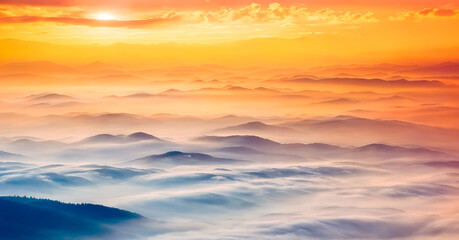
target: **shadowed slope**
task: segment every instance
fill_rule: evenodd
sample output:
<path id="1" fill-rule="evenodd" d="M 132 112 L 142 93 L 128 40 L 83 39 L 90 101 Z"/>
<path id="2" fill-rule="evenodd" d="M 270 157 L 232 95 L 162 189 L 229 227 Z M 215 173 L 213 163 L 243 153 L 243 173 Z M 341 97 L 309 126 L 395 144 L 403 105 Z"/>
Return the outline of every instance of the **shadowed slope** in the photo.
<path id="1" fill-rule="evenodd" d="M 104 236 L 112 234 L 116 232 L 109 226 L 129 220 L 140 219 L 144 217 L 134 213 L 114 208 L 90 204 L 69 204 L 51 200 L 21 197 L 0 197 L 0 231 L 3 239 L 81 239 L 91 236 Z"/>
<path id="2" fill-rule="evenodd" d="M 227 164 L 231 164 L 246 163 L 246 161 L 232 159 L 226 158 L 219 158 L 211 156 L 206 154 L 198 153 L 186 153 L 178 151 L 173 151 L 158 155 L 152 155 L 127 162 L 127 163 L 131 163 L 144 165 L 161 166 L 167 167 L 168 166 L 193 165 L 210 165 Z"/>

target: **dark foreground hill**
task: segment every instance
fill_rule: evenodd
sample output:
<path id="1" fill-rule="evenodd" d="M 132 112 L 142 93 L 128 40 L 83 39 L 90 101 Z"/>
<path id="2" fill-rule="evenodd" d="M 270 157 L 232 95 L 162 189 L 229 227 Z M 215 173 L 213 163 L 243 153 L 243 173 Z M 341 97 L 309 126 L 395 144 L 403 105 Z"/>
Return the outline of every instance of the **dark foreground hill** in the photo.
<path id="1" fill-rule="evenodd" d="M 40 199 L 24 197 L 0 197 L 0 239 L 7 240 L 15 240 L 46 239 L 50 240 L 59 239 L 81 239 L 89 237 L 93 237 L 98 239 L 116 235 L 116 225 L 132 220 L 144 218 L 140 215 L 119 209 L 107 207 L 101 205 L 85 204 L 70 204 L 44 199 Z"/>

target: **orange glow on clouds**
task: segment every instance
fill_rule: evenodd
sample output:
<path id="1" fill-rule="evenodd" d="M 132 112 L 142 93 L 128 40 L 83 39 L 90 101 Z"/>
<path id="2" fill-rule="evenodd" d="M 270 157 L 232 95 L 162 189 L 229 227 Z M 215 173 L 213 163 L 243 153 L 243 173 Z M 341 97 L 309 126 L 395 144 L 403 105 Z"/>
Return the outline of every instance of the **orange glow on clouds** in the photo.
<path id="1" fill-rule="evenodd" d="M 107 44 L 124 43 L 133 44 L 131 48 L 137 48 L 136 44 L 179 44 L 169 51 L 184 54 L 176 59 L 188 58 L 196 52 L 201 52 L 204 63 L 213 59 L 220 64 L 239 63 L 238 56 L 223 49 L 235 46 L 239 52 L 253 52 L 252 40 L 265 47 L 261 52 L 254 52 L 251 56 L 254 63 L 259 59 L 266 59 L 263 55 L 264 50 L 277 59 L 282 58 L 282 63 L 297 65 L 299 61 L 309 59 L 307 64 L 314 65 L 325 64 L 323 60 L 335 56 L 327 64 L 337 64 L 344 63 L 352 58 L 354 62 L 409 61 L 431 62 L 439 59 L 450 60 L 457 59 L 459 32 L 455 31 L 459 21 L 459 10 L 455 4 L 438 2 L 432 7 L 433 1 L 418 1 L 416 5 L 409 1 L 391 2 L 393 9 L 382 6 L 378 0 L 369 5 L 363 1 L 350 1 L 345 5 L 332 1 L 321 4 L 313 1 L 309 4 L 294 1 L 284 2 L 241 2 L 212 1 L 212 7 L 190 8 L 185 3 L 173 2 L 162 7 L 157 6 L 160 2 L 136 1 L 129 4 L 125 1 L 115 1 L 112 5 L 101 1 L 24 1 L 20 2 L 0 1 L 0 33 L 3 38 L 70 45 Z M 106 60 L 102 50 L 96 50 L 89 59 L 78 60 L 78 55 L 68 59 L 50 57 L 49 59 L 74 63 L 91 60 Z M 35 60 L 38 56 L 31 53 L 27 56 L 19 49 L 16 58 Z M 139 65 L 139 58 L 149 62 L 151 58 L 142 53 L 136 61 Z M 165 48 L 156 47 L 159 55 L 164 54 Z M 112 61 L 121 63 L 121 58 L 113 57 Z M 215 59 L 214 50 L 220 51 L 219 56 Z M 6 59 L 9 51 L 5 45 Z M 44 52 L 44 56 L 56 54 Z M 430 52 L 438 52 L 434 56 L 430 56 Z M 180 59 L 176 64 L 184 64 Z M 132 60 L 124 59 L 127 63 Z M 145 7 L 138 9 L 140 5 Z"/>

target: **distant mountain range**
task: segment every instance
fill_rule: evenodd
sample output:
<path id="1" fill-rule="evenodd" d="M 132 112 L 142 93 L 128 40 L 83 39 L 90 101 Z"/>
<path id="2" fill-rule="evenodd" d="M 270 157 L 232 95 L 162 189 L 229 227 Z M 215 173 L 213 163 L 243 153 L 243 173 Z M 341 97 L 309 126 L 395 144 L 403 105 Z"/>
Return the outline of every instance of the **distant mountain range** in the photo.
<path id="1" fill-rule="evenodd" d="M 252 133 L 257 134 L 261 133 L 274 134 L 302 134 L 301 132 L 287 127 L 282 127 L 278 126 L 270 125 L 257 121 L 252 121 L 254 122 L 250 122 L 234 126 L 232 126 L 215 130 L 210 133 L 233 133 L 237 132 L 246 133 Z"/>
<path id="2" fill-rule="evenodd" d="M 348 65 L 317 67 L 304 69 L 302 75 L 297 75 L 294 78 L 306 79 L 313 76 L 320 76 L 323 78 L 334 76 L 339 78 L 329 78 L 325 81 L 334 81 L 334 79 L 343 79 L 342 82 L 351 81 L 355 83 L 360 80 L 354 76 L 363 76 L 367 78 L 380 77 L 389 74 L 402 76 L 406 75 L 419 76 L 455 76 L 459 75 L 459 63 L 455 62 L 443 62 L 438 64 L 414 65 L 378 64 L 370 65 Z M 121 68 L 121 66 L 101 61 L 96 61 L 86 64 L 78 66 L 68 66 L 49 61 L 40 60 L 42 61 L 32 61 L 16 62 L 0 65 L 0 74 L 31 74 L 64 75 L 75 74 L 83 76 L 91 73 L 99 75 L 118 75 L 122 76 L 130 71 Z M 228 72 L 231 68 L 215 65 L 200 65 L 198 66 L 185 66 L 173 68 L 147 69 L 132 71 L 134 78 L 143 77 L 154 75 L 172 76 L 174 72 L 180 72 L 180 77 L 188 74 L 192 75 L 196 73 L 209 75 Z M 41 46 L 50 46 L 48 44 L 11 40 L 0 40 L 1 43 L 7 45 L 13 43 L 26 45 L 36 47 Z M 385 81 L 381 79 L 374 79 L 378 81 L 368 81 L 369 84 L 403 84 L 407 80 L 393 81 Z M 264 90 L 264 88 L 260 88 L 257 90 Z M 259 73 L 263 70 L 259 68 Z M 235 88 L 231 90 L 239 90 Z"/>
<path id="3" fill-rule="evenodd" d="M 354 144 L 369 144 L 377 142 L 382 142 L 399 145 L 404 144 L 415 144 L 423 146 L 438 147 L 455 147 L 458 140 L 459 142 L 459 130 L 455 129 L 450 129 L 394 120 L 386 120 L 362 118 L 343 115 L 330 118 L 323 118 L 309 119 L 284 123 L 277 126 L 292 128 L 306 133 L 316 139 L 325 139 L 320 136 L 328 136 L 327 139 L 341 144 L 348 142 L 349 138 L 353 140 Z M 427 139 L 425 136 L 429 136 Z"/>
<path id="4" fill-rule="evenodd" d="M 284 144 L 255 136 L 234 135 L 236 136 L 208 136 L 197 138 L 196 141 L 200 141 L 219 146 L 234 147 L 230 148 L 235 152 L 241 151 L 247 151 L 247 149 L 269 153 L 282 154 L 294 154 L 306 157 L 322 158 L 325 157 L 338 157 L 369 159 L 382 159 L 380 160 L 408 157 L 412 157 L 422 159 L 429 159 L 433 158 L 442 159 L 458 159 L 453 155 L 439 151 L 432 150 L 425 148 L 409 148 L 397 146 L 393 146 L 384 144 L 371 144 L 358 147 L 350 147 L 346 148 L 322 143 L 313 143 L 309 144 L 293 143 Z M 252 151 L 246 154 L 253 154 Z"/>
<path id="5" fill-rule="evenodd" d="M 405 74 L 426 75 L 455 75 L 459 74 L 459 63 L 453 62 L 445 62 L 437 64 L 429 65 L 403 65 L 387 64 L 365 65 L 347 65 L 337 66 L 319 67 L 310 69 L 310 71 L 316 74 L 323 75 L 343 74 L 350 75 L 374 74 L 377 73 Z"/>
<path id="6" fill-rule="evenodd" d="M 447 85 L 442 82 L 433 80 L 408 80 L 404 79 L 394 80 L 387 80 L 372 78 L 325 78 L 321 79 L 299 78 L 291 78 L 280 81 L 285 84 L 302 84 L 311 86 L 316 85 L 350 86 L 362 88 L 415 88 L 438 87 L 446 87 Z"/>
<path id="7" fill-rule="evenodd" d="M 366 145 L 376 143 L 385 143 L 391 145 L 414 145 L 434 147 L 445 147 L 449 148 L 454 147 L 459 138 L 459 130 L 412 123 L 403 121 L 362 118 L 345 115 L 341 115 L 332 117 L 313 118 L 286 122 L 278 124 L 267 124 L 260 122 L 249 122 L 237 125 L 230 126 L 210 131 L 208 135 L 228 136 L 229 135 L 253 135 L 271 139 L 278 141 L 283 137 L 286 139 L 302 137 L 304 141 L 312 141 L 325 142 L 337 145 L 345 145 L 349 143 L 351 138 L 354 145 Z M 422 137 L 426 135 L 430 138 Z M 451 139 L 446 142 L 445 139 Z"/>

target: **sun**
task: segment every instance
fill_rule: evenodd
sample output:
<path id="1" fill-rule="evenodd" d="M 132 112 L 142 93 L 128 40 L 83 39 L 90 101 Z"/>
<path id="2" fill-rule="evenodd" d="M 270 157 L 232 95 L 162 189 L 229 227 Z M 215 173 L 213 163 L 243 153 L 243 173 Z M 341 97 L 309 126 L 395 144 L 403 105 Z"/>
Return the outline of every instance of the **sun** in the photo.
<path id="1" fill-rule="evenodd" d="M 109 13 L 99 13 L 95 15 L 95 19 L 100 20 L 114 20 L 115 18 L 114 16 Z"/>

